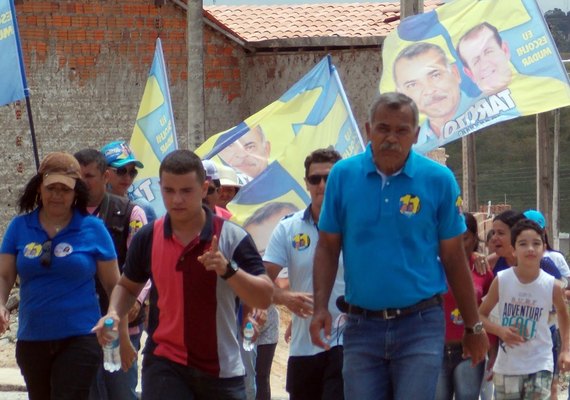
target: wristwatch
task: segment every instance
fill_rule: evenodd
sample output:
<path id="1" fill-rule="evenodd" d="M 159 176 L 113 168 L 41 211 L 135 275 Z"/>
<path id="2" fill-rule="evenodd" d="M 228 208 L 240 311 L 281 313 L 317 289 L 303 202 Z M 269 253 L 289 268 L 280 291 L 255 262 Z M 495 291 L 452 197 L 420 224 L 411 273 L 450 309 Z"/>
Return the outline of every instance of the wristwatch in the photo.
<path id="1" fill-rule="evenodd" d="M 236 262 L 232 260 L 230 260 L 227 265 L 226 268 L 226 272 L 222 275 L 220 277 L 221 279 L 226 280 L 233 276 L 238 270 L 239 268 Z"/>
<path id="2" fill-rule="evenodd" d="M 470 328 L 468 327 L 464 327 L 465 333 L 468 334 L 480 334 L 484 332 L 483 322 L 479 321 L 473 325 L 474 326 Z"/>

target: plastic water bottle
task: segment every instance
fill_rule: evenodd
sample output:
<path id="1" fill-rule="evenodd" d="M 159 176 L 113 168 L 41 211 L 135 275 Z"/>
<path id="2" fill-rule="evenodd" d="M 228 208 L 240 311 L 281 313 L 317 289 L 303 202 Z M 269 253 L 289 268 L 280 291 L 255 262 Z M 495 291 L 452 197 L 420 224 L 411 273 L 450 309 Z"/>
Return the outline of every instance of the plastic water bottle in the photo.
<path id="1" fill-rule="evenodd" d="M 111 318 L 107 318 L 104 323 L 104 329 L 107 334 L 109 333 L 113 336 L 113 340 L 107 344 L 103 347 L 104 357 L 104 362 L 103 366 L 106 371 L 113 372 L 118 371 L 121 367 L 121 359 L 119 345 L 119 336 L 118 332 L 112 330 L 115 321 Z"/>
<path id="2" fill-rule="evenodd" d="M 249 351 L 253 350 L 254 346 L 253 339 L 255 333 L 253 325 L 251 322 L 247 322 L 243 332 L 243 346 L 244 350 Z"/>

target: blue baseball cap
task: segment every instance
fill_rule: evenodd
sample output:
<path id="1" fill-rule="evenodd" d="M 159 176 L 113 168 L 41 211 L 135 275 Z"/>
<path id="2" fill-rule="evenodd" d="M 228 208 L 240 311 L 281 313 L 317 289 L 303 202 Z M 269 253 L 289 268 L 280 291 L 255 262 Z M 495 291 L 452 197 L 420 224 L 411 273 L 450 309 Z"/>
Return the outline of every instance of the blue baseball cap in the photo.
<path id="1" fill-rule="evenodd" d="M 543 230 L 547 225 L 545 218 L 541 212 L 536 210 L 530 209 L 523 213 L 526 218 L 536 222 Z"/>
<path id="2" fill-rule="evenodd" d="M 102 148 L 101 151 L 104 155 L 106 159 L 107 165 L 115 168 L 119 168 L 129 164 L 133 163 L 139 168 L 144 168 L 143 163 L 137 160 L 134 155 L 132 151 L 128 145 L 125 141 L 115 141 L 110 143 L 109 143 Z"/>

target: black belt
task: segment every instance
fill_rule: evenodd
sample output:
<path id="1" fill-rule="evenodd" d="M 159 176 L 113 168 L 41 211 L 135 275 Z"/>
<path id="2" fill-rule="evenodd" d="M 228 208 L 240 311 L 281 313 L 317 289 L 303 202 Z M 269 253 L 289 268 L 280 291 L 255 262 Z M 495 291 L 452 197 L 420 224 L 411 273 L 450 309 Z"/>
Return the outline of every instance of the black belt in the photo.
<path id="1" fill-rule="evenodd" d="M 421 301 L 411 306 L 402 308 L 392 308 L 380 310 L 369 310 L 353 305 L 348 304 L 348 313 L 350 314 L 361 315 L 365 317 L 378 318 L 386 320 L 397 318 L 412 314 L 434 306 L 442 304 L 442 296 L 438 294 L 430 298 Z"/>

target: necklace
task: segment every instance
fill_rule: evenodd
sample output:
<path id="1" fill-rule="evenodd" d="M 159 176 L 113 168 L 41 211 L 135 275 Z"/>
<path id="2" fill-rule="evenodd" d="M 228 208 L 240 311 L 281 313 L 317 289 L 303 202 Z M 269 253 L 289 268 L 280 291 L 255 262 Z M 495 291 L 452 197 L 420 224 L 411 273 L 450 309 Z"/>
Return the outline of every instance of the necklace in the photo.
<path id="1" fill-rule="evenodd" d="M 49 216 L 44 212 L 40 212 L 40 223 L 48 233 L 52 233 L 57 234 L 64 228 L 68 225 L 71 220 L 72 216 L 73 215 L 69 215 L 63 218 L 56 222 L 52 222 Z"/>

